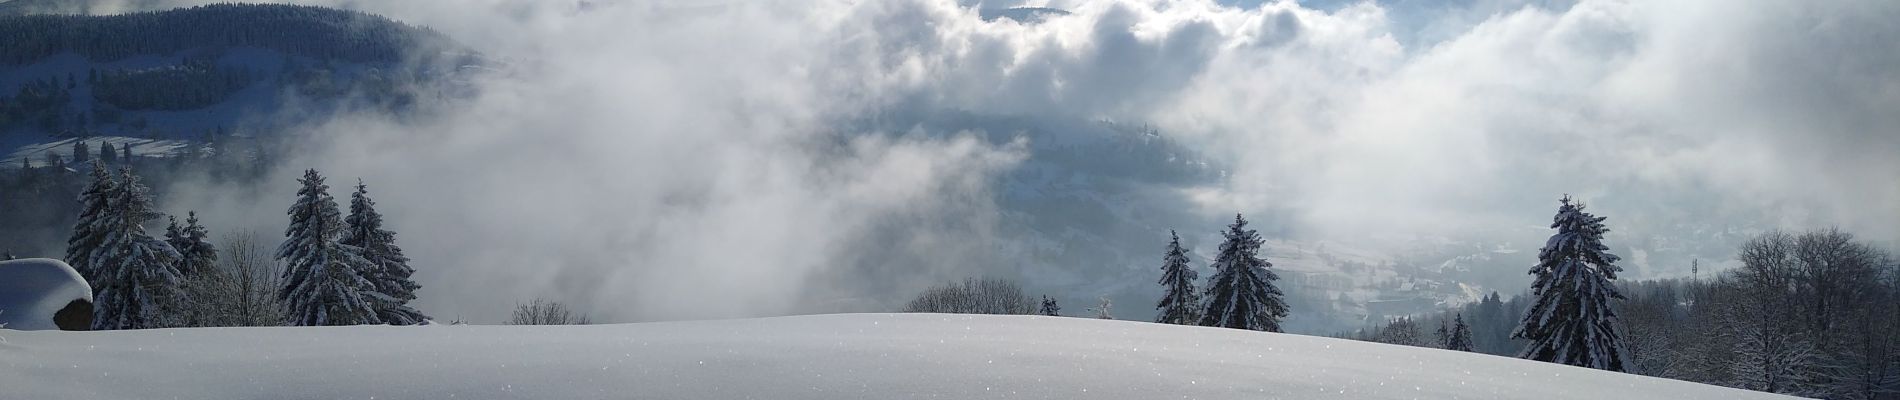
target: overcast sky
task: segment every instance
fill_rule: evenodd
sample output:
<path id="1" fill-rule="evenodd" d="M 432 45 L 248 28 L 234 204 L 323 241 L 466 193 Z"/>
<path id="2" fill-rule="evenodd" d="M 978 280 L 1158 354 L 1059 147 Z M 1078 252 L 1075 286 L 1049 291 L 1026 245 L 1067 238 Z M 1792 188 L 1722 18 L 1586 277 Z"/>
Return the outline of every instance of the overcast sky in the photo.
<path id="1" fill-rule="evenodd" d="M 879 274 L 911 277 L 862 284 L 918 288 L 983 262 L 997 214 L 991 194 L 993 180 L 1030 156 L 1021 143 L 997 143 L 941 132 L 877 135 L 839 130 L 832 122 L 909 107 L 992 115 L 1044 115 L 1150 123 L 1228 165 L 1230 172 L 1219 184 L 1187 190 L 1183 204 L 1207 215 L 1276 210 L 1304 230 L 1345 239 L 1544 226 L 1562 193 L 1578 196 L 1618 223 L 1664 226 L 1699 222 L 1794 228 L 1836 225 L 1880 241 L 1900 237 L 1900 19 L 1900 2 L 1881 0 L 1785 1 L 1512 1 L 1502 0 L 1219 4 L 1209 0 L 1023 1 L 1011 5 L 1051 6 L 1074 13 L 1035 24 L 980 20 L 972 6 L 954 0 L 597 2 L 592 8 L 561 2 L 501 0 L 419 0 L 394 2 L 317 2 L 359 8 L 437 29 L 507 65 L 476 80 L 482 94 L 436 117 L 398 122 L 375 116 L 347 116 L 307 129 L 318 134 L 280 181 L 310 165 L 327 171 L 338 188 L 364 176 L 422 272 L 422 307 L 439 317 L 497 321 L 512 303 L 539 296 L 570 301 L 608 321 L 749 316 L 883 307 L 901 299 L 866 297 L 867 288 L 813 281 L 881 255 L 902 254 L 903 265 L 879 265 Z M 285 191 L 254 198 L 221 193 L 180 203 L 226 203 L 225 221 L 279 221 Z"/>

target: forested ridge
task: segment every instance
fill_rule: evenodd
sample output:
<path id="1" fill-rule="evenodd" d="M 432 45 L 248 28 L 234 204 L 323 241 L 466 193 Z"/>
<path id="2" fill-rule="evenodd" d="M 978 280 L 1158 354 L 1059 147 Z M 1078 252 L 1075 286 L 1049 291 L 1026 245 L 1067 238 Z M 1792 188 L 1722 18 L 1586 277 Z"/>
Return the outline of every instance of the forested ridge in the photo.
<path id="1" fill-rule="evenodd" d="M 169 54 L 200 47 L 254 46 L 307 57 L 365 63 L 401 62 L 412 49 L 448 46 L 451 42 L 440 33 L 368 13 L 312 6 L 272 4 L 215 4 L 187 8 L 104 16 L 68 15 L 24 15 L 0 16 L 0 63 L 23 64 L 65 52 L 74 52 L 96 62 L 107 62 L 144 54 Z"/>

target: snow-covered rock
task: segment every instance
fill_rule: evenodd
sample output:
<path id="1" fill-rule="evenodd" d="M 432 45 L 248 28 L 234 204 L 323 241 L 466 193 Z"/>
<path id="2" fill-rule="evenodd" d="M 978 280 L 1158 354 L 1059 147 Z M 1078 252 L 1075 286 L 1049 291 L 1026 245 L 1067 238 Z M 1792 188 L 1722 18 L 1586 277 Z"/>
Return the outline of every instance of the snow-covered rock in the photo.
<path id="1" fill-rule="evenodd" d="M 1770 399 L 1787 397 L 1699 384 L 1470 353 L 1295 335 L 1082 318 L 927 314 L 847 314 L 735 320 L 568 326 L 466 326 L 159 329 L 84 333 L 9 332 L 0 353 L 0 397 L 31 399 L 161 398 L 226 399 L 275 398 L 514 399 L 646 398 L 661 399 L 1224 399 Z"/>
<path id="2" fill-rule="evenodd" d="M 90 323 L 92 292 L 88 284 L 73 268 L 58 260 L 40 258 L 0 261 L 0 328 L 19 330 L 51 330 L 65 328 L 69 330 L 83 330 Z M 64 324 L 55 323 L 64 318 Z"/>

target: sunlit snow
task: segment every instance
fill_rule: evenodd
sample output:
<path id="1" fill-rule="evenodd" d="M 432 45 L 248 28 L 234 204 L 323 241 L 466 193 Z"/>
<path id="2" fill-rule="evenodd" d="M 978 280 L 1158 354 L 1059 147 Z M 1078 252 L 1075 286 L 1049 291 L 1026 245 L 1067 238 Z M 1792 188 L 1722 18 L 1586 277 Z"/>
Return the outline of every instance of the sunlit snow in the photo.
<path id="1" fill-rule="evenodd" d="M 1786 397 L 1699 384 L 1475 354 L 1306 336 L 1082 318 L 924 314 L 844 314 L 755 319 L 579 326 L 467 326 L 179 329 L 100 332 L 0 332 L 0 387 L 8 397 L 39 399 L 148 398 L 400 398 L 517 399 L 590 398 L 725 399 L 1076 398 L 1187 399 L 1762 399 Z"/>

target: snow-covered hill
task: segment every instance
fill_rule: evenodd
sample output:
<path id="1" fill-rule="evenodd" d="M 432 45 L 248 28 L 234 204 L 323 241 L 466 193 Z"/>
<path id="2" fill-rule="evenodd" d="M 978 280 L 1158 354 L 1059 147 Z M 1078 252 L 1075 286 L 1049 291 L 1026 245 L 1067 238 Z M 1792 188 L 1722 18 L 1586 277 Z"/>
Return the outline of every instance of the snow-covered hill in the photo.
<path id="1" fill-rule="evenodd" d="M 480 56 L 436 32 L 379 16 L 347 10 L 279 4 L 221 4 L 143 13 L 97 16 L 63 15 L 9 15 L 53 6 L 36 1 L 0 3 L 0 36 L 33 39 L 0 45 L 0 152 L 8 169 L 18 167 L 22 157 L 44 164 L 47 146 L 64 140 L 116 137 L 176 142 L 203 142 L 224 136 L 267 135 L 346 111 L 375 111 L 396 114 L 412 111 L 418 103 L 445 101 L 467 93 L 466 78 L 483 70 Z"/>
<path id="2" fill-rule="evenodd" d="M 1316 337 L 1146 323 L 1053 317 L 919 314 L 850 314 L 735 320 L 583 326 L 468 326 L 184 329 L 99 332 L 0 332 L 0 397 L 30 399 L 159 398 L 364 398 L 553 399 L 557 398 L 758 399 L 1056 398 L 1195 399 L 1765 399 L 1786 397 L 1705 385 L 1491 356 Z"/>

